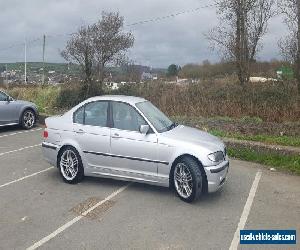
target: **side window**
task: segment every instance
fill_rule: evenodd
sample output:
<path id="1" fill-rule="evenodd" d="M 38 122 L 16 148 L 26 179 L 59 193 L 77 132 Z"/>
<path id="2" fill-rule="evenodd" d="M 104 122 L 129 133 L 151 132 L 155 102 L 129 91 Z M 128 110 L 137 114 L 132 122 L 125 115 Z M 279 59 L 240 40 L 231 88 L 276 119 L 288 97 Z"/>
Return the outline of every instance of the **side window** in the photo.
<path id="1" fill-rule="evenodd" d="M 97 126 L 106 127 L 107 125 L 107 118 L 108 102 L 98 101 L 100 102 L 94 102 L 90 103 L 85 106 L 84 119 L 84 124 L 87 125 Z"/>
<path id="2" fill-rule="evenodd" d="M 7 95 L 1 92 L 0 93 L 0 101 L 6 101 L 7 99 Z"/>
<path id="3" fill-rule="evenodd" d="M 83 122 L 84 118 L 83 120 L 84 116 L 84 106 L 80 108 L 74 113 L 74 123 L 83 124 L 84 120 Z"/>
<path id="4" fill-rule="evenodd" d="M 114 129 L 115 128 L 124 130 L 135 131 L 139 131 L 140 124 L 141 125 L 145 125 L 147 124 L 143 117 L 137 112 L 134 108 L 127 104 L 116 102 L 112 102 L 113 118 Z"/>

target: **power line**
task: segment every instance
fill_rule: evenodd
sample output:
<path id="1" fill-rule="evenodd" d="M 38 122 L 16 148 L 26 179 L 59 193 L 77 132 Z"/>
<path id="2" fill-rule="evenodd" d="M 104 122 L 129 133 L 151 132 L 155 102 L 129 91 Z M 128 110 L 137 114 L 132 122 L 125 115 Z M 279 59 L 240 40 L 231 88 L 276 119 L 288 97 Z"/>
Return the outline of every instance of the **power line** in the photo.
<path id="1" fill-rule="evenodd" d="M 198 7 L 194 9 L 187 10 L 171 14 L 168 14 L 170 15 L 155 18 L 144 20 L 129 24 L 125 25 L 126 26 L 133 26 L 148 23 L 152 22 L 156 22 L 164 20 L 169 18 L 173 18 L 180 15 L 187 14 L 199 11 L 199 10 L 207 8 L 214 7 L 217 5 L 215 4 L 209 4 L 211 5 L 207 5 L 199 7 Z"/>
<path id="2" fill-rule="evenodd" d="M 178 12 L 177 13 L 173 13 L 165 16 L 158 17 L 145 20 L 143 20 L 128 24 L 124 25 L 126 27 L 130 27 L 143 24 L 150 23 L 159 22 L 165 20 L 165 19 L 174 18 L 181 15 L 193 13 L 206 8 L 214 7 L 217 5 L 215 4 L 211 4 L 202 6 L 196 8 Z M 52 38 L 66 36 L 70 36 L 75 34 L 77 33 L 62 33 L 60 34 L 53 34 L 47 35 L 47 38 Z M 12 49 L 13 48 L 21 46 L 24 46 L 24 43 L 18 43 L 8 47 L 0 49 L 0 52 Z M 35 42 L 44 39 L 42 38 L 35 38 L 35 39 L 28 41 L 27 44 L 28 45 L 35 43 Z"/>

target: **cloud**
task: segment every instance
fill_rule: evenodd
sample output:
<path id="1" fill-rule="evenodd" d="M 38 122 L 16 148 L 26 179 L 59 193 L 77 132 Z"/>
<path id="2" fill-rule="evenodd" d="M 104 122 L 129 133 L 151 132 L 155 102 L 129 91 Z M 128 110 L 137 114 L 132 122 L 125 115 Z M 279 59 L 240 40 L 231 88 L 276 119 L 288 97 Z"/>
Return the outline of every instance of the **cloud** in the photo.
<path id="1" fill-rule="evenodd" d="M 80 25 L 92 23 L 100 19 L 102 11 L 118 11 L 124 16 L 126 25 L 139 21 L 164 16 L 186 10 L 193 9 L 213 3 L 211 0 L 167 0 L 163 1 L 153 0 L 100 0 L 54 0 L 50 1 L 31 0 L 21 1 L 13 0 L 7 1 L 1 0 L 0 20 L 1 26 L 0 53 L 0 62 L 24 61 L 24 48 L 21 44 L 25 38 L 29 40 L 41 38 L 33 43 L 28 43 L 28 61 L 41 61 L 42 55 L 42 34 L 55 35 L 47 37 L 46 46 L 46 60 L 52 62 L 63 62 L 59 52 L 65 46 L 68 36 L 57 35 L 73 33 Z M 132 26 L 125 26 L 125 30 L 133 32 L 135 39 L 135 45 L 129 52 L 129 56 L 137 63 L 155 67 L 166 67 L 173 62 L 182 65 L 188 63 L 199 63 L 206 59 L 217 61 L 219 56 L 209 50 L 208 43 L 203 34 L 218 23 L 215 10 L 213 7 L 201 9 L 197 11 L 158 21 Z M 282 30 L 287 30 L 280 18 L 274 18 L 271 22 L 268 35 L 264 39 L 264 48 L 258 57 L 263 60 L 270 59 L 278 56 L 277 40 L 282 36 Z M 15 44 L 20 44 L 10 49 L 2 50 Z"/>

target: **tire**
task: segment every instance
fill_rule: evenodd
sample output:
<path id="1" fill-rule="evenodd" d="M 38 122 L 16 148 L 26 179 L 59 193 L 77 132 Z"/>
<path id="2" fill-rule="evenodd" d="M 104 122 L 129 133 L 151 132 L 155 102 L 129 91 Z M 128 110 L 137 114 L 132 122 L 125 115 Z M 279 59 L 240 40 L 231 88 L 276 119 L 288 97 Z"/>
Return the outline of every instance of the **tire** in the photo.
<path id="1" fill-rule="evenodd" d="M 198 164 L 195 160 L 190 157 L 184 157 L 177 162 L 173 170 L 173 182 L 175 191 L 181 200 L 190 203 L 196 200 L 201 196 L 202 190 L 203 180 L 202 176 L 201 171 Z"/>
<path id="2" fill-rule="evenodd" d="M 60 172 L 61 175 L 64 181 L 65 182 L 69 184 L 74 184 L 78 183 L 82 181 L 84 177 L 84 170 L 81 158 L 79 154 L 76 149 L 70 146 L 66 146 L 68 147 L 63 148 L 58 157 L 57 167 L 59 168 Z"/>
<path id="3" fill-rule="evenodd" d="M 23 128 L 27 130 L 28 130 L 34 127 L 34 126 L 36 122 L 36 115 L 34 111 L 30 109 L 26 109 L 22 114 L 21 119 L 21 124 L 22 128 Z"/>

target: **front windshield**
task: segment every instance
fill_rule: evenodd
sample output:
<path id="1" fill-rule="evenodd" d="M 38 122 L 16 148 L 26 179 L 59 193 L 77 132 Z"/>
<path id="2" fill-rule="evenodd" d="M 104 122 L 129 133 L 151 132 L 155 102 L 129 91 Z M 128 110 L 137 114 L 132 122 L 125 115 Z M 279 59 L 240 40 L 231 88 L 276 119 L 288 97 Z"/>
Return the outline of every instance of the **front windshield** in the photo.
<path id="1" fill-rule="evenodd" d="M 139 109 L 151 123 L 159 133 L 167 131 L 173 128 L 174 124 L 168 117 L 150 102 L 146 101 L 145 102 L 137 103 L 136 105 Z"/>

